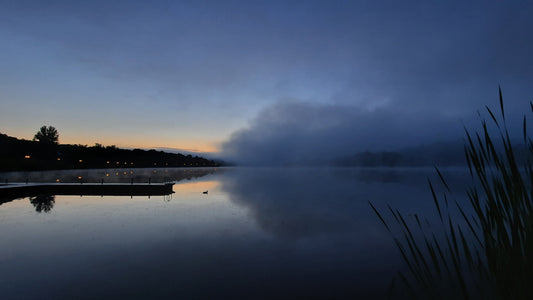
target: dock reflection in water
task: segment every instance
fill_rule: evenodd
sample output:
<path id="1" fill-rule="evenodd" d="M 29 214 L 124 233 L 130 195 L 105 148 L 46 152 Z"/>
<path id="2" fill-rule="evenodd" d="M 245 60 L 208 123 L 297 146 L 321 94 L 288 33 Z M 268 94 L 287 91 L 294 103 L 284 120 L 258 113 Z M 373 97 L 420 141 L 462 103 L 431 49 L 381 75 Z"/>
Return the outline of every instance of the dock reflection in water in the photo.
<path id="1" fill-rule="evenodd" d="M 125 169 L 74 170 L 53 171 L 11 172 L 0 173 L 0 205 L 17 199 L 29 197 L 37 212 L 49 212 L 54 206 L 54 195 L 73 195 L 86 196 L 90 195 L 107 196 L 167 196 L 173 193 L 172 188 L 174 183 L 185 180 L 190 180 L 212 174 L 219 171 L 215 168 L 180 169 L 176 168 L 152 169 L 140 169 L 129 168 Z"/>
<path id="2" fill-rule="evenodd" d="M 21 198 L 29 197 L 31 203 L 35 208 L 37 212 L 50 212 L 54 205 L 55 201 L 55 195 L 73 195 L 86 196 L 90 195 L 107 196 L 162 196 L 171 195 L 173 192 L 172 188 L 175 183 L 155 184 L 77 184 L 54 183 L 50 184 L 13 184 L 0 186 L 0 205 Z"/>

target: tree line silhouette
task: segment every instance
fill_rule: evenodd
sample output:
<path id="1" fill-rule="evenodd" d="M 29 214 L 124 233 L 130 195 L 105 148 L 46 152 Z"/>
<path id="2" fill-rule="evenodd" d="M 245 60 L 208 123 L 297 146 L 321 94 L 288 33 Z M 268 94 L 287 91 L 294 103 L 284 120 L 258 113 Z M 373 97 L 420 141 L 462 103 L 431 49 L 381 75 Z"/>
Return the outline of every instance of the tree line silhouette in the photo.
<path id="1" fill-rule="evenodd" d="M 212 160 L 196 156 L 170 153 L 161 151 L 136 149 L 131 150 L 118 148 L 114 146 L 103 146 L 97 143 L 93 146 L 81 145 L 59 144 L 57 130 L 51 126 L 43 126 L 35 136 L 33 141 L 16 138 L 0 133 L 0 171 L 41 170 L 80 169 L 107 168 L 186 167 L 210 167 L 219 166 L 220 164 Z"/>

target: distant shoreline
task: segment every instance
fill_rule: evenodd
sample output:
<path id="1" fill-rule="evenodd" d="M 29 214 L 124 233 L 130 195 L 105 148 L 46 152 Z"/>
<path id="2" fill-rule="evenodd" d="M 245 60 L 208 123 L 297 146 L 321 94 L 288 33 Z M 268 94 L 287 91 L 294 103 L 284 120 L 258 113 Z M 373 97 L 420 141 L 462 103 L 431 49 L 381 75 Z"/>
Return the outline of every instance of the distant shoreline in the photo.
<path id="1" fill-rule="evenodd" d="M 17 171 L 35 171 L 114 168 L 118 169 L 127 168 L 147 168 L 170 167 L 177 168 L 218 167 L 223 163 L 201 157 L 154 150 L 132 149 L 124 149 L 113 146 L 103 146 L 98 143 L 94 146 L 46 143 L 35 141 L 23 140 L 0 133 L 0 172 Z"/>

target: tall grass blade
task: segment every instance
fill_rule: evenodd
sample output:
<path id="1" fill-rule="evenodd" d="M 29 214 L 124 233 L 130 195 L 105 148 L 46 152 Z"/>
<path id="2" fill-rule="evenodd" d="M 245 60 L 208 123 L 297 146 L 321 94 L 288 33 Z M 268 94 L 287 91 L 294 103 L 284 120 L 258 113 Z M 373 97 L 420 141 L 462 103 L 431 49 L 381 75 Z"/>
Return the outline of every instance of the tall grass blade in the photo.
<path id="1" fill-rule="evenodd" d="M 440 206 L 438 202 L 438 198 L 437 198 L 432 184 L 430 180 L 428 178 L 428 182 L 432 195 L 432 196 L 434 200 L 435 205 L 438 211 L 438 212 L 441 222 L 443 222 L 442 212 L 441 211 Z"/>
<path id="2" fill-rule="evenodd" d="M 450 191 L 450 189 L 446 181 L 442 175 L 440 171 L 437 166 L 434 166 L 434 168 L 436 171 L 441 181 L 447 190 Z"/>
<path id="3" fill-rule="evenodd" d="M 390 228 L 387 224 L 387 223 L 379 212 L 371 202 L 369 200 L 369 203 L 373 210 L 379 218 L 382 223 L 383 223 L 387 230 L 387 231 L 391 232 Z"/>
<path id="4" fill-rule="evenodd" d="M 498 86 L 499 94 L 500 107 L 502 115 L 502 117 L 505 123 L 505 118 L 504 105 L 502 93 L 501 86 Z"/>
<path id="5" fill-rule="evenodd" d="M 486 109 L 489 113 L 492 118 L 492 119 L 498 128 L 500 128 L 499 125 L 499 124 L 496 118 L 489 107 L 487 106 L 485 106 Z"/>

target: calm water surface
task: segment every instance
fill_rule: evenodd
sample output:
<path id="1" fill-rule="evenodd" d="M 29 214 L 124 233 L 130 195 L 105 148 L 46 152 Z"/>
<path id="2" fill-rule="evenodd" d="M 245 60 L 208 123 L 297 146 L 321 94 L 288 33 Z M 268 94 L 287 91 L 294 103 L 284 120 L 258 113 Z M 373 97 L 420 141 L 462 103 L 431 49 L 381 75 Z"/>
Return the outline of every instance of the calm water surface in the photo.
<path id="1" fill-rule="evenodd" d="M 18 173 L 0 174 L 2 180 L 21 181 L 28 177 L 33 181 L 74 180 L 79 177 L 97 181 L 104 177 L 106 181 L 143 181 L 149 176 L 155 180 L 177 180 L 172 196 L 53 196 L 37 198 L 4 199 L 0 208 L 0 299 L 178 298 L 183 299 L 303 299 L 384 298 L 393 277 L 403 265 L 391 238 L 369 206 L 369 200 L 381 209 L 388 203 L 407 213 L 432 214 L 433 202 L 427 183 L 427 177 L 436 177 L 432 169 L 271 168 L 224 168 L 220 169 L 186 170 L 108 170 Z M 449 170 L 444 172 L 452 185 L 462 186 L 466 173 L 460 170 Z"/>

